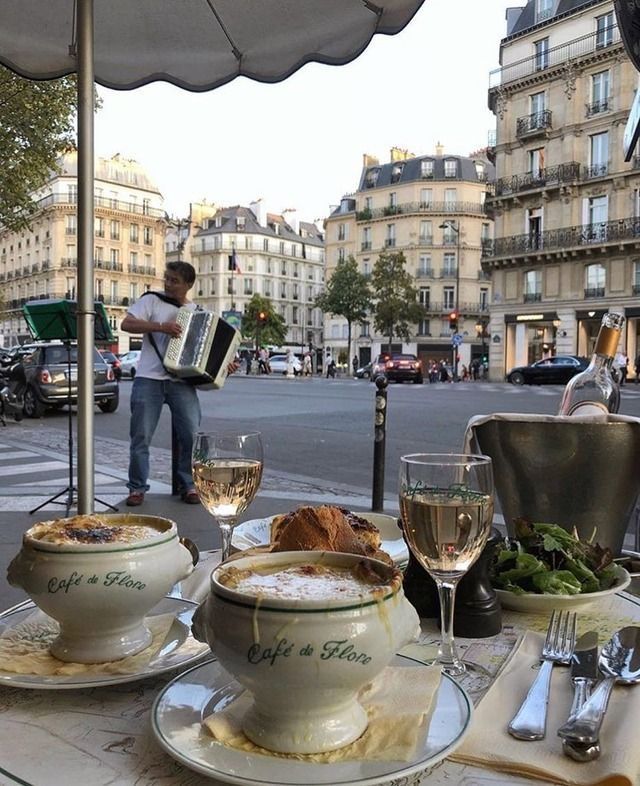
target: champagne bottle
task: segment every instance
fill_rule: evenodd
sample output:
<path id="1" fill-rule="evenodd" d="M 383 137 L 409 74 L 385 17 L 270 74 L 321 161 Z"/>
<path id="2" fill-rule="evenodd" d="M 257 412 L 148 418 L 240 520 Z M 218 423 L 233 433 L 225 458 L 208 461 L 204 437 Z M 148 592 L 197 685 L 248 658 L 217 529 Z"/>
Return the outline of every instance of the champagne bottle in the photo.
<path id="1" fill-rule="evenodd" d="M 620 398 L 619 387 L 612 374 L 612 367 L 625 317 L 619 314 L 610 312 L 604 315 L 597 339 L 593 356 L 587 369 L 572 378 L 565 387 L 559 410 L 559 415 L 589 415 L 615 413 L 619 410 Z"/>

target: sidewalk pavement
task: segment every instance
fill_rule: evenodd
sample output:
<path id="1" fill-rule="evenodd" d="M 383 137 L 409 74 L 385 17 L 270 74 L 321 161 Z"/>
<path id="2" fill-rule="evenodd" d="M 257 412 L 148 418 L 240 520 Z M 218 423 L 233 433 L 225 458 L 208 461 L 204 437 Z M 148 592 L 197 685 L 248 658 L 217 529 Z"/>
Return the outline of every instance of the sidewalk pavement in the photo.
<path id="1" fill-rule="evenodd" d="M 0 610 L 25 599 L 24 591 L 11 587 L 6 581 L 6 568 L 20 548 L 22 533 L 35 522 L 66 515 L 65 504 L 50 503 L 31 516 L 29 511 L 66 487 L 68 482 L 67 460 L 68 434 L 44 425 L 36 430 L 8 428 L 0 432 L 0 443 L 17 457 L 13 466 L 3 465 L 0 495 Z M 178 496 L 171 496 L 171 451 L 152 447 L 150 488 L 141 507 L 131 508 L 125 507 L 128 457 L 128 441 L 97 437 L 95 441 L 95 497 L 118 508 L 120 512 L 136 512 L 167 517 L 177 522 L 180 534 L 193 540 L 201 550 L 220 546 L 220 537 L 213 519 L 202 506 L 185 504 Z M 305 504 L 336 504 L 355 510 L 371 510 L 371 492 L 367 489 L 356 489 L 346 485 L 289 473 L 280 473 L 266 468 L 260 489 L 255 500 L 241 517 L 241 521 L 269 516 L 287 511 Z M 55 477 L 45 479 L 45 472 L 41 473 L 39 479 L 28 480 L 17 460 L 19 454 L 42 459 L 42 465 L 59 465 Z M 385 501 L 385 512 L 398 514 L 397 498 L 389 496 Z M 103 504 L 95 502 L 95 511 L 109 511 Z M 59 499 L 66 502 L 66 494 Z M 76 512 L 72 507 L 70 516 Z"/>

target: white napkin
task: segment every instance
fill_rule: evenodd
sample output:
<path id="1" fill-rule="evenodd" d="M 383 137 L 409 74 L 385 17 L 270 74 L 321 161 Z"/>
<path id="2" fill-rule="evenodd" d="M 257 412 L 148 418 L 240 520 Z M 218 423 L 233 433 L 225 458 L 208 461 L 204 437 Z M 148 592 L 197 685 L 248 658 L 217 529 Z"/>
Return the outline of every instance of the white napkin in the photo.
<path id="1" fill-rule="evenodd" d="M 360 691 L 359 700 L 369 715 L 369 724 L 363 735 L 351 744 L 337 750 L 316 754 L 285 754 L 269 751 L 254 744 L 242 733 L 242 718 L 252 702 L 252 696 L 246 691 L 222 711 L 206 718 L 202 723 L 216 740 L 232 748 L 271 756 L 323 763 L 350 760 L 410 761 L 414 755 L 418 741 L 428 728 L 441 678 L 440 667 L 424 666 L 388 667 L 371 683 Z"/>
<path id="2" fill-rule="evenodd" d="M 557 735 L 557 730 L 567 719 L 573 695 L 569 668 L 554 665 L 545 739 L 538 741 L 520 741 L 508 734 L 507 726 L 523 700 L 535 676 L 544 637 L 529 631 L 475 711 L 470 733 L 450 759 L 516 775 L 535 778 L 564 786 L 636 786 L 640 781 L 640 747 L 637 743 L 637 725 L 640 718 L 640 688 L 618 686 L 614 688 L 601 732 L 601 758 L 588 763 L 577 763 L 562 754 L 562 740 Z"/>

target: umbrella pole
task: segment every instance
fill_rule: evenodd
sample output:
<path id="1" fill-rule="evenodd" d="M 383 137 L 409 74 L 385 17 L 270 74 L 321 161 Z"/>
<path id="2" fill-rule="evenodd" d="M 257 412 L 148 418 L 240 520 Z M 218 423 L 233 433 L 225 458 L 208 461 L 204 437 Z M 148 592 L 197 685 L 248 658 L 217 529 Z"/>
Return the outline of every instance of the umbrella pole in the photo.
<path id="1" fill-rule="evenodd" d="M 78 514 L 93 513 L 94 503 L 94 363 L 93 359 L 95 310 L 93 292 L 94 214 L 94 35 L 93 0 L 77 0 L 77 51 L 78 127 L 77 143 L 78 149 L 78 308 L 77 312 L 78 346 L 78 405 L 77 430 Z"/>

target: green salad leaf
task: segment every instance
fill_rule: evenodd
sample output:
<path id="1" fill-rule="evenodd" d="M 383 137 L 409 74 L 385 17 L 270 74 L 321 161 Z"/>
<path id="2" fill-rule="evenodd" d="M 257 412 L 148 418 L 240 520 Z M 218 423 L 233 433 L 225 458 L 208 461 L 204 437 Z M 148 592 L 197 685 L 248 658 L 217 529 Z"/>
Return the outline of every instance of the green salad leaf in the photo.
<path id="1" fill-rule="evenodd" d="M 493 562 L 491 578 L 494 586 L 518 594 L 529 593 L 567 595 L 594 592 L 610 588 L 615 582 L 616 574 L 611 550 L 593 542 L 595 535 L 588 541 L 580 540 L 575 530 L 571 532 L 555 524 L 532 522 L 524 517 L 514 520 L 516 540 L 507 538 L 496 551 Z"/>

